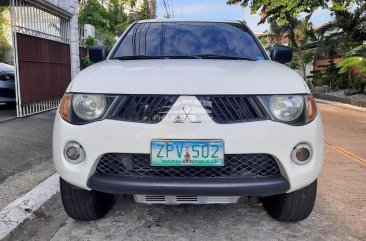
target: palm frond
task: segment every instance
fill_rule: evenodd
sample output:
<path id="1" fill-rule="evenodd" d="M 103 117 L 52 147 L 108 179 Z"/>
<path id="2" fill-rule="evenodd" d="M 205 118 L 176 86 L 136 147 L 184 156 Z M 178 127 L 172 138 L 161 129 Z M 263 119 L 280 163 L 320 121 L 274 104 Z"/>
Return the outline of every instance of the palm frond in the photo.
<path id="1" fill-rule="evenodd" d="M 366 45 L 361 45 L 347 52 L 346 55 L 347 56 L 361 55 L 365 53 L 366 53 Z"/>
<path id="2" fill-rule="evenodd" d="M 344 74 L 345 73 L 350 69 L 355 67 L 364 68 L 366 67 L 366 59 L 365 57 L 355 56 L 353 57 L 349 57 L 344 59 L 337 64 L 337 66 L 341 68 L 339 71 L 340 74 Z"/>

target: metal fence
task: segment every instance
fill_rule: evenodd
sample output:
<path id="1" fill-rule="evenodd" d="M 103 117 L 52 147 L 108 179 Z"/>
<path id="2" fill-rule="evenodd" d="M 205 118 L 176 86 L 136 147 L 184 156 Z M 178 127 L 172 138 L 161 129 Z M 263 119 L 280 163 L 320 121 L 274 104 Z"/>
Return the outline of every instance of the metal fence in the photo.
<path id="1" fill-rule="evenodd" d="M 51 12 L 41 8 L 32 1 L 22 0 L 13 0 L 14 5 L 16 30 L 17 32 L 38 37 L 52 40 L 66 43 L 70 43 L 70 23 L 69 18 L 61 17 Z"/>
<path id="2" fill-rule="evenodd" d="M 17 116 L 21 117 L 57 108 L 60 99 L 71 79 L 70 33 L 70 20 L 68 16 L 62 16 L 46 6 L 39 6 L 40 1 L 20 0 L 11 0 L 11 9 L 15 55 L 17 106 Z"/>

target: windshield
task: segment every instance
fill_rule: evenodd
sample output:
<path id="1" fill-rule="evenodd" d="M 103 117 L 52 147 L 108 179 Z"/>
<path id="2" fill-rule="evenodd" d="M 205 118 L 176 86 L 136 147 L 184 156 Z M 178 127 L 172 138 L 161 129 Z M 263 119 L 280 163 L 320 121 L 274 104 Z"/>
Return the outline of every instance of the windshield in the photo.
<path id="1" fill-rule="evenodd" d="M 112 58 L 123 59 L 141 59 L 167 57 L 172 58 L 202 58 L 225 59 L 235 59 L 264 60 L 266 58 L 256 41 L 243 24 L 237 23 L 220 23 L 198 22 L 165 22 L 161 23 L 157 22 L 155 23 L 140 23 L 136 24 L 132 27 L 124 38 L 115 52 Z"/>

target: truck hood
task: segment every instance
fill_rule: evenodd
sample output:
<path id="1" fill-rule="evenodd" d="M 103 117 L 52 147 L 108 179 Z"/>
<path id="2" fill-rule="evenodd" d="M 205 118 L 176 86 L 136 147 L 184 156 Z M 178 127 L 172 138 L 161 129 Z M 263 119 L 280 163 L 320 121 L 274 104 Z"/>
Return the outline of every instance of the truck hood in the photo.
<path id="1" fill-rule="evenodd" d="M 126 61 L 114 60 L 107 60 L 94 65 L 81 72 L 73 81 L 68 88 L 68 92 L 115 94 L 175 94 L 179 95 L 218 94 L 229 95 L 240 94 L 298 94 L 309 93 L 309 89 L 306 86 L 303 80 L 296 72 L 281 64 L 271 61 L 222 60 L 205 60 L 201 59 L 183 60 L 164 59 L 160 60 L 130 60 Z"/>

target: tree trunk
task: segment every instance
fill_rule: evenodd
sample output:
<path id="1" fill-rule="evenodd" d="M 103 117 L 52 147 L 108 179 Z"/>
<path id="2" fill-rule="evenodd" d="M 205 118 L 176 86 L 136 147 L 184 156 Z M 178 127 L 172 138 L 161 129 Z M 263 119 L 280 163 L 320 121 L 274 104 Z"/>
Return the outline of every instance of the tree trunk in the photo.
<path id="1" fill-rule="evenodd" d="M 303 77 L 306 82 L 309 82 L 307 81 L 306 70 L 306 64 L 302 61 L 301 60 L 302 63 Z"/>
<path id="2" fill-rule="evenodd" d="M 148 8 L 149 18 L 153 19 L 156 18 L 156 0 L 146 0 Z"/>
<path id="3" fill-rule="evenodd" d="M 311 87 L 311 83 L 309 83 L 306 79 L 306 65 L 304 61 L 302 52 L 300 47 L 296 40 L 295 33 L 295 28 L 296 28 L 293 17 L 289 15 L 286 15 L 286 18 L 290 26 L 289 31 L 289 39 L 292 43 L 294 48 L 294 52 L 296 52 L 299 56 L 300 63 L 302 68 L 303 74 L 304 79 L 309 86 L 310 87 Z"/>
<path id="4" fill-rule="evenodd" d="M 306 62 L 305 64 L 303 54 L 301 50 L 299 50 L 298 53 L 301 65 L 303 76 L 304 80 L 305 80 L 309 87 L 310 88 L 312 88 L 312 83 L 307 79 L 306 72 Z"/>

